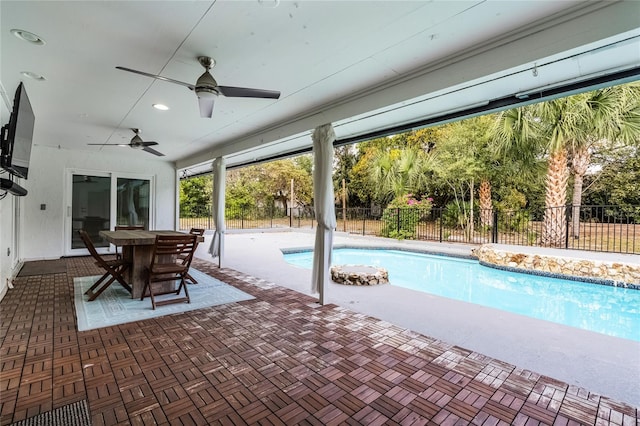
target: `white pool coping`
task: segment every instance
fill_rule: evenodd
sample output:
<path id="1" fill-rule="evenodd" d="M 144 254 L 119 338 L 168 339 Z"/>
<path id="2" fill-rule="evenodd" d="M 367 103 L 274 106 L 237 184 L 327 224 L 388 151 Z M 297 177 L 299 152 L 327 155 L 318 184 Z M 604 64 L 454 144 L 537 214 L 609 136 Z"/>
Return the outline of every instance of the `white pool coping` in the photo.
<path id="1" fill-rule="evenodd" d="M 326 301 L 360 312 L 450 343 L 568 383 L 640 408 L 640 342 L 618 338 L 469 303 L 432 295 L 391 285 L 364 287 L 330 283 L 326 297 Z M 226 251 L 223 266 L 258 277 L 311 296 L 311 271 L 288 264 L 283 258 L 282 249 L 313 248 L 314 231 L 271 231 L 265 232 L 228 232 L 225 239 Z M 393 240 L 335 233 L 334 246 L 390 247 L 416 250 L 459 256 L 469 256 L 474 245 Z M 585 252 L 574 250 L 558 250 L 565 256 L 580 256 L 601 260 L 628 256 L 635 262 L 640 256 Z M 209 232 L 195 254 L 199 259 L 213 260 L 207 252 L 212 236 Z M 528 250 L 555 250 L 527 246 Z"/>

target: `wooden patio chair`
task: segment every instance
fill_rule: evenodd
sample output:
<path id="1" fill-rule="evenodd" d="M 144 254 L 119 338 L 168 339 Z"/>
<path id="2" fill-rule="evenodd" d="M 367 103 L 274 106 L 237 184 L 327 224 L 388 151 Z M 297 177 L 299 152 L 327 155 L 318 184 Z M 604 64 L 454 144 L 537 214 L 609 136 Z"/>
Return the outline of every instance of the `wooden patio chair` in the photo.
<path id="1" fill-rule="evenodd" d="M 190 302 L 187 286 L 185 281 L 197 242 L 197 235 L 184 234 L 186 235 L 157 235 L 153 250 L 151 263 L 145 272 L 145 284 L 142 291 L 141 300 L 148 294 L 151 298 L 153 310 L 158 306 L 174 303 Z M 156 301 L 155 296 L 174 293 L 178 296 L 183 288 L 185 296 Z M 176 281 L 180 281 L 176 291 L 175 286 Z M 183 257 L 183 261 L 176 260 Z M 167 286 L 172 287 L 170 290 Z"/>
<path id="2" fill-rule="evenodd" d="M 199 236 L 203 236 L 205 232 L 205 229 L 197 228 L 191 228 L 189 232 L 189 234 Z M 192 284 L 198 284 L 198 281 L 194 278 L 187 272 L 185 279 Z M 180 262 L 184 262 L 186 260 L 183 256 L 179 256 L 178 259 Z M 193 249 L 195 254 L 195 249 L 196 249 L 198 244 L 197 239 L 196 240 L 196 248 Z"/>
<path id="3" fill-rule="evenodd" d="M 97 251 L 88 233 L 81 228 L 78 232 L 81 238 L 91 255 L 95 260 L 97 265 L 101 267 L 105 272 L 84 294 L 89 296 L 89 301 L 93 301 L 113 283 L 117 281 L 121 285 L 128 291 L 132 293 L 132 288 L 125 280 L 122 274 L 131 266 L 129 262 L 123 259 L 105 260 Z M 110 278 L 103 284 L 103 280 Z"/>
<path id="4" fill-rule="evenodd" d="M 142 225 L 121 225 L 119 226 L 115 226 L 114 230 L 116 231 L 123 230 L 144 230 L 146 226 Z M 122 254 L 118 252 L 118 247 L 120 247 L 116 245 L 115 248 L 115 254 L 117 259 L 118 259 L 122 258 Z"/>

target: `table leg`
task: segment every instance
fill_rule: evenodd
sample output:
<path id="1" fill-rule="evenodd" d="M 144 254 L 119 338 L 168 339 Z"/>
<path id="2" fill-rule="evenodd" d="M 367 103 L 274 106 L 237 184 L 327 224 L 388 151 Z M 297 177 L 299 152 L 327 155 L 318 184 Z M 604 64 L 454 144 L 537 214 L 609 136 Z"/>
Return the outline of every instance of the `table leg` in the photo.
<path id="1" fill-rule="evenodd" d="M 137 245 L 135 246 L 124 246 L 122 251 L 124 259 L 130 261 L 132 265 L 129 269 L 125 278 L 132 288 L 132 298 L 136 299 L 140 299 L 145 282 L 146 274 L 145 269 L 149 267 L 151 263 L 153 251 L 153 245 Z M 154 294 L 157 292 L 161 293 L 166 292 L 175 291 L 176 287 L 174 280 L 154 286 Z M 175 259 L 170 257 L 167 261 L 175 261 Z"/>
<path id="2" fill-rule="evenodd" d="M 132 266 L 133 262 L 133 246 L 120 246 L 122 259 L 128 261 Z M 127 283 L 131 286 L 133 286 L 133 268 L 130 266 L 127 270 L 123 275 Z"/>
<path id="3" fill-rule="evenodd" d="M 153 245 L 138 245 L 134 246 L 126 246 L 131 252 L 127 258 L 133 263 L 129 271 L 129 281 L 128 281 L 132 288 L 132 298 L 137 299 L 141 297 L 145 281 L 145 269 L 150 265 L 153 249 Z M 125 252 L 123 248 L 123 256 Z"/>

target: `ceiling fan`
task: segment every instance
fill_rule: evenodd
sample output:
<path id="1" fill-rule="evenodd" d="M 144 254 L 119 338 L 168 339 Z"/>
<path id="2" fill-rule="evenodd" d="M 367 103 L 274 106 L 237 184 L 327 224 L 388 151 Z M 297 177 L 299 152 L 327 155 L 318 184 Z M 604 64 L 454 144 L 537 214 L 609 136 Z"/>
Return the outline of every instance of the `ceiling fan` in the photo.
<path id="1" fill-rule="evenodd" d="M 199 56 L 197 61 L 205 68 L 205 72 L 198 78 L 195 84 L 188 83 L 157 75 L 119 66 L 115 67 L 121 70 L 130 72 L 184 86 L 195 92 L 198 97 L 201 118 L 211 118 L 216 97 L 221 94 L 227 97 L 244 97 L 255 98 L 278 99 L 281 93 L 277 91 L 241 87 L 223 86 L 219 86 L 209 71 L 215 64 L 215 61 L 211 58 L 206 56 Z"/>
<path id="2" fill-rule="evenodd" d="M 88 144 L 88 145 L 111 146 L 128 146 L 135 149 L 141 149 L 152 154 L 159 156 L 163 156 L 165 155 L 149 147 L 152 146 L 158 145 L 158 142 L 148 141 L 143 141 L 141 137 L 139 136 L 140 130 L 136 128 L 131 129 L 135 134 L 129 144 Z"/>

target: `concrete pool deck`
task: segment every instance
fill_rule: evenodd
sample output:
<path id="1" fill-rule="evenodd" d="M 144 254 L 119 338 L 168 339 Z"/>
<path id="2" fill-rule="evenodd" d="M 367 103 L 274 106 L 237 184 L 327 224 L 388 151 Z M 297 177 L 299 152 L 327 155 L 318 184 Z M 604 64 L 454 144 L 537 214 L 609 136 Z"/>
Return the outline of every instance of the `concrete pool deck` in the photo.
<path id="1" fill-rule="evenodd" d="M 589 390 L 595 393 L 613 398 L 640 407 L 640 342 L 622 339 L 494 309 L 389 285 L 367 287 L 347 286 L 331 283 L 326 294 L 327 302 L 348 308 L 423 334 Z M 288 264 L 283 258 L 282 249 L 313 248 L 314 231 L 299 231 L 291 232 L 279 230 L 266 232 L 230 232 L 226 234 L 226 248 L 223 266 L 243 272 L 311 296 L 311 271 Z M 334 246 L 388 247 L 417 250 L 457 256 L 470 256 L 473 246 L 464 244 L 400 241 L 335 233 Z M 639 256 L 570 251 L 572 256 L 596 256 L 600 259 L 619 256 L 635 261 Z M 208 233 L 195 256 L 204 260 L 213 261 L 207 252 L 212 235 Z"/>

